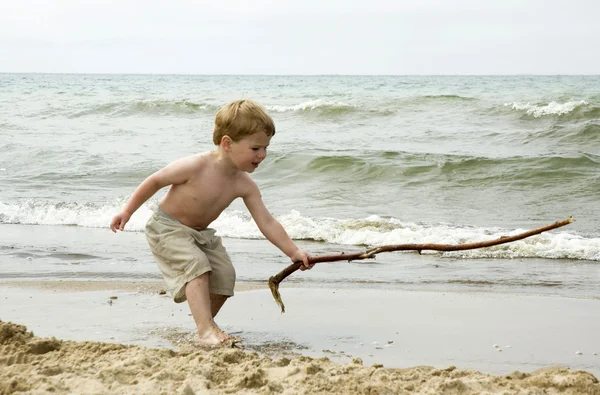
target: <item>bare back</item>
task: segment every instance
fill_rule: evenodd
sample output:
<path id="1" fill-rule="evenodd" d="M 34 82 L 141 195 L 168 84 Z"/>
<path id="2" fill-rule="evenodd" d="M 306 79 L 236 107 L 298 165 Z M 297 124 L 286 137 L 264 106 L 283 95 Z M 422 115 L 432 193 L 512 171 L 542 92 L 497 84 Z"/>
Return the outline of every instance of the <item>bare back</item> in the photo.
<path id="1" fill-rule="evenodd" d="M 175 162 L 171 165 L 175 167 L 174 171 L 179 173 L 179 178 L 177 182 L 172 184 L 169 190 L 160 203 L 160 208 L 171 217 L 190 227 L 203 229 L 209 226 L 235 199 L 244 195 L 253 182 L 246 172 L 229 168 L 220 163 L 213 152 L 187 157 Z"/>

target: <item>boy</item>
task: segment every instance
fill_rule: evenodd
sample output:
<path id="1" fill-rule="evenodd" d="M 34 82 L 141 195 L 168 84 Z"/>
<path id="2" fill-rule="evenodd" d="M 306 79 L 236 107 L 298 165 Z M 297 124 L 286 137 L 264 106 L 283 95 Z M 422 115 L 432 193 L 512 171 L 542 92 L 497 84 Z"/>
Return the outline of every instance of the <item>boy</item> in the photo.
<path id="1" fill-rule="evenodd" d="M 207 227 L 237 198 L 241 197 L 263 235 L 294 261 L 303 261 L 302 270 L 310 269 L 307 254 L 296 246 L 282 226 L 266 209 L 257 186 L 247 173 L 252 173 L 266 157 L 268 145 L 276 129 L 271 118 L 262 107 L 250 100 L 241 100 L 229 104 L 220 109 L 215 117 L 213 141 L 217 148 L 213 151 L 178 159 L 145 179 L 132 194 L 123 211 L 113 218 L 110 224 L 111 231 L 123 230 L 133 213 L 160 189 L 170 184 L 170 188 L 147 223 L 146 236 L 153 254 L 176 303 L 187 300 L 198 330 L 198 340 L 202 345 L 215 346 L 223 345 L 231 338 L 217 326 L 213 319 L 228 298 L 234 294 L 235 270 L 227 253 L 213 230 Z"/>

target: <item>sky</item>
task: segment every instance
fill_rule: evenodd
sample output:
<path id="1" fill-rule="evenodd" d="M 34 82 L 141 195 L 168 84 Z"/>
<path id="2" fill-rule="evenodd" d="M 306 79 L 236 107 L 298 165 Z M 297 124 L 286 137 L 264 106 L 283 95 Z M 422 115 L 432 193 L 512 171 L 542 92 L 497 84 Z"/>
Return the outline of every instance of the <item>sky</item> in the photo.
<path id="1" fill-rule="evenodd" d="M 160 0 L 0 0 L 0 72 L 182 74 L 322 74 L 462 75 L 531 74 L 600 74 L 600 0 L 299 0 Z"/>

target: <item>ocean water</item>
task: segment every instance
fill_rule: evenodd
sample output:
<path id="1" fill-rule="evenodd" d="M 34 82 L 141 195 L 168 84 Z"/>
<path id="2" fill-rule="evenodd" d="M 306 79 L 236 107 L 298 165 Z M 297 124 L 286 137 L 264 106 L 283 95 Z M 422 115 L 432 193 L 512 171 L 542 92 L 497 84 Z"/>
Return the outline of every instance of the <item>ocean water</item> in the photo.
<path id="1" fill-rule="evenodd" d="M 266 106 L 277 126 L 267 159 L 253 175 L 267 205 L 293 238 L 314 255 L 358 251 L 371 246 L 405 243 L 460 243 L 481 241 L 521 232 L 573 216 L 576 222 L 566 227 L 507 245 L 455 253 L 411 252 L 380 254 L 376 261 L 323 264 L 309 274 L 293 276 L 288 280 L 311 286 L 353 286 L 547 293 L 578 297 L 600 298 L 600 171 L 600 76 L 217 76 L 0 74 L 0 279 L 155 279 L 159 274 L 143 239 L 143 225 L 164 191 L 160 192 L 133 216 L 125 235 L 111 235 L 107 225 L 138 184 L 148 175 L 177 158 L 212 149 L 212 124 L 216 110 L 229 101 L 248 97 Z M 235 201 L 214 224 L 232 254 L 240 282 L 264 281 L 290 262 L 265 241 L 240 201 Z"/>

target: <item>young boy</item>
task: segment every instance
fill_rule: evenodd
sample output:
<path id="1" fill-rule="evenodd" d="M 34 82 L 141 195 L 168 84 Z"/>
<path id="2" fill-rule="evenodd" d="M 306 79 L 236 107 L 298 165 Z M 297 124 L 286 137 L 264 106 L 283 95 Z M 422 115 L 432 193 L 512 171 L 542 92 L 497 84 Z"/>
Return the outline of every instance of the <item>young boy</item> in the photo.
<path id="1" fill-rule="evenodd" d="M 110 224 L 111 231 L 123 230 L 133 213 L 160 189 L 170 184 L 170 188 L 147 223 L 146 236 L 151 249 L 175 302 L 180 303 L 187 300 L 198 330 L 198 340 L 202 345 L 217 346 L 225 343 L 230 337 L 219 328 L 213 320 L 226 300 L 234 294 L 235 270 L 228 255 L 215 231 L 207 227 L 237 198 L 241 197 L 263 235 L 293 261 L 303 261 L 302 270 L 310 269 L 307 254 L 295 245 L 279 222 L 269 213 L 262 200 L 258 187 L 247 173 L 252 173 L 266 157 L 268 145 L 276 129 L 271 118 L 262 107 L 250 100 L 241 100 L 229 104 L 220 109 L 215 117 L 213 141 L 216 146 L 214 151 L 178 159 L 145 179 L 132 194 L 123 211 L 113 218 Z"/>

